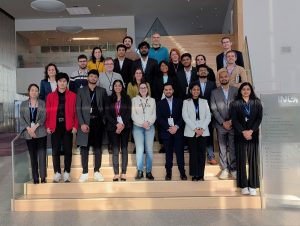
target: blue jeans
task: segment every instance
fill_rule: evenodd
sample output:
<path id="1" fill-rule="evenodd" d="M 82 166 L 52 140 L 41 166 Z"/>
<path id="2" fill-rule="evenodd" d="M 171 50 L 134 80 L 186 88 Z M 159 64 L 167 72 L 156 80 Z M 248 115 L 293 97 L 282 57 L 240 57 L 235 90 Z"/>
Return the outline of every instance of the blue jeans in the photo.
<path id="1" fill-rule="evenodd" d="M 151 172 L 152 170 L 153 151 L 153 147 L 155 130 L 153 124 L 149 129 L 145 129 L 142 127 L 138 127 L 140 126 L 133 125 L 133 134 L 135 142 L 136 150 L 136 154 L 137 170 L 142 171 L 143 171 L 144 166 L 143 161 L 144 163 L 144 157 L 143 159 L 144 154 L 144 150 L 145 148 L 146 156 L 146 173 Z"/>

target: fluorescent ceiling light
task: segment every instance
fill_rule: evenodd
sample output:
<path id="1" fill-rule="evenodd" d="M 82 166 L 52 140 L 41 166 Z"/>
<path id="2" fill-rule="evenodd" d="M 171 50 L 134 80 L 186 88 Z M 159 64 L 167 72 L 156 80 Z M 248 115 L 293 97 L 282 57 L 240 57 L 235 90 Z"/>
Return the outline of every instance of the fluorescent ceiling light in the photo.
<path id="1" fill-rule="evenodd" d="M 98 40 L 101 38 L 97 37 L 78 37 L 76 38 L 76 37 L 71 39 L 74 41 L 87 40 Z"/>
<path id="2" fill-rule="evenodd" d="M 91 13 L 88 7 L 73 7 L 69 8 L 66 8 L 66 9 L 70 15 L 84 15 L 91 14 Z"/>
<path id="3" fill-rule="evenodd" d="M 59 26 L 55 28 L 57 29 L 55 30 L 67 33 L 77 33 L 83 30 L 83 27 L 79 26 Z"/>
<path id="4" fill-rule="evenodd" d="M 64 11 L 66 7 L 64 3 L 57 0 L 36 0 L 30 3 L 31 7 L 32 8 L 38 11 L 47 12 L 59 12 Z"/>

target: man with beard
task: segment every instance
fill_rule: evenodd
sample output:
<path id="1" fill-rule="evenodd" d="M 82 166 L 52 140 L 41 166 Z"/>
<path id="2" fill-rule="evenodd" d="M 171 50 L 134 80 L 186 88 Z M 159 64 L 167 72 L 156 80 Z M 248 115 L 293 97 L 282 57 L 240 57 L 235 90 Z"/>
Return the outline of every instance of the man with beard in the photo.
<path id="1" fill-rule="evenodd" d="M 230 105 L 234 100 L 238 92 L 238 88 L 229 85 L 229 77 L 228 73 L 226 69 L 221 69 L 219 75 L 219 81 L 221 85 L 216 89 L 212 91 L 211 98 L 211 109 L 215 119 L 214 126 L 217 131 L 218 140 L 220 152 L 219 154 L 220 158 L 220 166 L 222 171 L 218 179 L 227 179 L 230 171 L 233 178 L 236 179 L 236 161 L 234 141 L 234 130 L 232 126 L 231 118 L 230 113 Z M 229 154 L 229 160 L 227 157 L 227 151 Z"/>
<path id="2" fill-rule="evenodd" d="M 171 83 L 165 83 L 163 92 L 166 98 L 160 100 L 157 104 L 157 122 L 159 125 L 160 133 L 160 137 L 163 142 L 166 153 L 166 165 L 165 163 L 166 173 L 165 180 L 171 180 L 172 178 L 173 155 L 173 151 L 175 150 L 177 161 L 178 168 L 180 173 L 181 180 L 187 180 L 184 167 L 184 138 L 183 140 L 184 125 L 182 117 L 182 107 L 183 103 L 182 100 L 173 97 L 174 90 Z"/>
<path id="3" fill-rule="evenodd" d="M 125 57 L 127 47 L 123 44 L 119 44 L 116 49 L 117 49 L 117 58 L 114 59 L 114 72 L 121 74 L 122 77 L 125 85 L 126 90 L 127 90 L 127 86 L 132 80 L 131 70 L 132 66 L 132 60 L 129 59 Z"/>
<path id="4" fill-rule="evenodd" d="M 197 66 L 198 77 L 199 77 L 198 81 L 200 85 L 200 98 L 208 100 L 207 101 L 210 109 L 210 103 L 211 93 L 216 87 L 216 86 L 215 82 L 213 82 L 207 79 L 208 77 L 208 66 L 204 64 L 201 64 Z M 207 138 L 207 149 L 208 163 L 212 165 L 214 165 L 218 164 L 216 160 L 215 161 L 213 142 L 213 130 L 212 123 L 213 119 L 212 117 L 209 127 L 210 136 L 208 137 Z"/>
<path id="5" fill-rule="evenodd" d="M 178 83 L 179 87 L 179 96 L 184 100 L 188 98 L 188 89 L 190 84 L 197 79 L 197 71 L 195 67 L 192 67 L 191 62 L 192 64 L 192 57 L 190 53 L 183 53 L 181 57 L 181 61 L 184 67 L 184 69 L 180 71 L 177 72 Z"/>
<path id="6" fill-rule="evenodd" d="M 151 90 L 152 91 L 154 90 L 153 85 L 154 80 L 158 75 L 158 64 L 156 60 L 149 57 L 148 56 L 149 51 L 150 47 L 149 43 L 145 41 L 143 41 L 138 45 L 138 49 L 139 49 L 141 55 L 141 59 L 134 61 L 132 69 L 132 75 L 136 68 L 142 68 L 144 73 L 144 77 L 147 83 L 148 82 L 150 84 Z"/>
<path id="7" fill-rule="evenodd" d="M 133 45 L 133 38 L 129 36 L 125 36 L 123 39 L 123 43 L 126 47 L 126 52 L 125 57 L 133 61 L 134 61 L 140 58 L 139 54 L 136 52 L 135 51 L 132 45 Z"/>
<path id="8" fill-rule="evenodd" d="M 92 70 L 88 72 L 88 85 L 78 90 L 76 105 L 76 109 L 78 118 L 79 126 L 77 137 L 77 143 L 80 147 L 81 155 L 81 159 L 83 171 L 79 179 L 79 182 L 84 182 L 88 181 L 88 163 L 89 147 L 92 146 L 95 154 L 94 177 L 94 181 L 104 181 L 103 175 L 99 171 L 101 166 L 102 154 L 101 146 L 102 144 L 102 132 L 104 128 L 103 120 L 104 116 L 104 106 L 105 100 L 107 96 L 105 89 L 97 86 L 97 82 L 99 78 L 99 74 L 97 70 Z"/>
<path id="9" fill-rule="evenodd" d="M 87 85 L 87 77 L 88 73 L 87 64 L 87 59 L 86 55 L 83 54 L 78 56 L 78 64 L 79 68 L 71 74 L 69 86 L 69 90 L 77 94 L 78 89 L 79 89 Z"/>

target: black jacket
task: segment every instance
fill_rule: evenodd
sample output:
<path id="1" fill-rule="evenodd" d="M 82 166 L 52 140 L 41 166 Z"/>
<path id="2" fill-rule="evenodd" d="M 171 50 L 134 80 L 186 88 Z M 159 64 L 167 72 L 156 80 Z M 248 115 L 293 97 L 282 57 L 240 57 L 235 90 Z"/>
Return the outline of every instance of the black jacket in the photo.
<path id="1" fill-rule="evenodd" d="M 114 69 L 113 71 L 117 73 L 121 74 L 122 77 L 125 84 L 126 89 L 127 87 L 127 86 L 132 80 L 132 65 L 133 61 L 127 58 L 125 58 L 123 64 L 122 69 L 120 69 L 120 66 L 118 58 L 117 58 L 115 59 L 114 60 Z"/>
<path id="2" fill-rule="evenodd" d="M 223 64 L 223 60 L 224 54 L 223 52 L 216 56 L 217 70 L 218 70 L 224 67 Z M 241 52 L 237 50 L 232 50 L 236 52 L 237 56 L 236 65 L 243 67 L 244 67 L 244 65 L 243 56 Z"/>
<path id="3" fill-rule="evenodd" d="M 187 99 L 188 97 L 187 93 L 186 92 L 188 86 L 189 88 L 189 83 L 188 85 L 186 78 L 185 71 L 184 69 L 182 70 L 177 72 L 178 89 L 179 93 L 180 94 L 178 94 L 181 99 Z M 191 83 L 197 80 L 198 76 L 197 75 L 197 71 L 195 67 L 192 67 L 192 70 L 190 82 Z"/>

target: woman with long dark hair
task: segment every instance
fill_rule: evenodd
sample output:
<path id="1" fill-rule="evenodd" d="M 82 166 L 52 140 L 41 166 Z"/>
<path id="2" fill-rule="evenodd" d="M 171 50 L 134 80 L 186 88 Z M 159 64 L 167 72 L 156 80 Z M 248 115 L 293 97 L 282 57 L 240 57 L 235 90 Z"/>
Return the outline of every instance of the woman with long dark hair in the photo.
<path id="1" fill-rule="evenodd" d="M 92 51 L 90 60 L 88 62 L 87 67 L 89 71 L 94 69 L 98 71 L 99 73 L 104 72 L 105 72 L 104 63 L 104 58 L 102 54 L 102 49 L 99 47 L 94 47 Z"/>
<path id="2" fill-rule="evenodd" d="M 232 123 L 234 128 L 237 169 L 237 186 L 241 188 L 241 193 L 244 195 L 256 195 L 256 188 L 259 188 L 259 155 L 258 151 L 259 137 L 259 127 L 261 123 L 262 119 L 262 106 L 260 100 L 256 96 L 254 92 L 253 88 L 251 84 L 247 82 L 241 84 L 239 88 L 236 100 L 232 103 L 231 108 L 231 113 Z M 248 161 L 249 166 L 248 167 L 248 179 L 247 177 L 246 162 Z"/>
<path id="3" fill-rule="evenodd" d="M 131 101 L 128 95 L 126 94 L 123 82 L 120 80 L 115 80 L 113 83 L 113 88 L 111 96 L 109 96 L 107 102 L 105 106 L 106 110 L 105 111 L 106 119 L 107 125 L 106 123 L 108 134 L 112 143 L 113 153 L 113 162 L 114 176 L 113 181 L 117 181 L 120 179 L 122 181 L 126 181 L 126 173 L 128 161 L 128 144 L 129 134 L 131 126 Z M 119 176 L 119 147 L 121 147 L 122 158 L 121 175 Z"/>
<path id="4" fill-rule="evenodd" d="M 57 86 L 56 79 L 56 74 L 59 72 L 56 65 L 52 63 L 49 63 L 49 64 L 45 66 L 45 70 L 44 72 L 45 76 L 43 80 L 41 80 L 40 85 L 40 90 L 39 99 L 46 101 L 48 94 L 56 90 Z"/>
<path id="5" fill-rule="evenodd" d="M 169 83 L 172 84 L 174 91 L 174 96 L 177 97 L 178 95 L 177 77 L 173 75 L 170 74 L 169 69 L 168 63 L 165 61 L 161 61 L 159 64 L 159 69 L 158 78 L 157 76 L 154 80 L 154 97 L 156 101 L 158 101 L 164 98 L 163 92 L 164 86 L 165 83 Z"/>
<path id="6" fill-rule="evenodd" d="M 139 92 L 139 90 L 138 88 L 140 84 L 145 82 L 144 73 L 142 69 L 143 68 L 136 68 L 134 71 L 133 77 L 133 81 L 129 83 L 127 89 L 127 93 L 131 99 L 137 96 Z M 151 96 L 151 91 L 149 83 L 146 83 L 148 88 L 148 95 Z"/>
<path id="7" fill-rule="evenodd" d="M 29 99 L 21 103 L 20 112 L 20 125 L 22 132 L 21 136 L 26 139 L 26 141 L 29 152 L 31 163 L 33 183 L 36 184 L 40 183 L 39 178 L 41 179 L 41 183 L 46 183 L 46 150 L 47 134 L 46 129 L 44 125 L 46 118 L 46 112 L 45 105 L 44 101 L 38 99 L 39 93 L 39 88 L 37 84 L 29 84 L 28 91 Z"/>
<path id="8" fill-rule="evenodd" d="M 204 181 L 205 160 L 206 156 L 206 137 L 210 135 L 208 126 L 211 120 L 211 115 L 209 107 L 207 100 L 199 98 L 200 94 L 200 84 L 196 82 L 192 82 L 189 87 L 189 98 L 183 102 L 182 116 L 185 123 L 184 136 L 187 137 L 190 155 L 189 160 L 189 173 L 192 177 L 192 181 Z"/>

